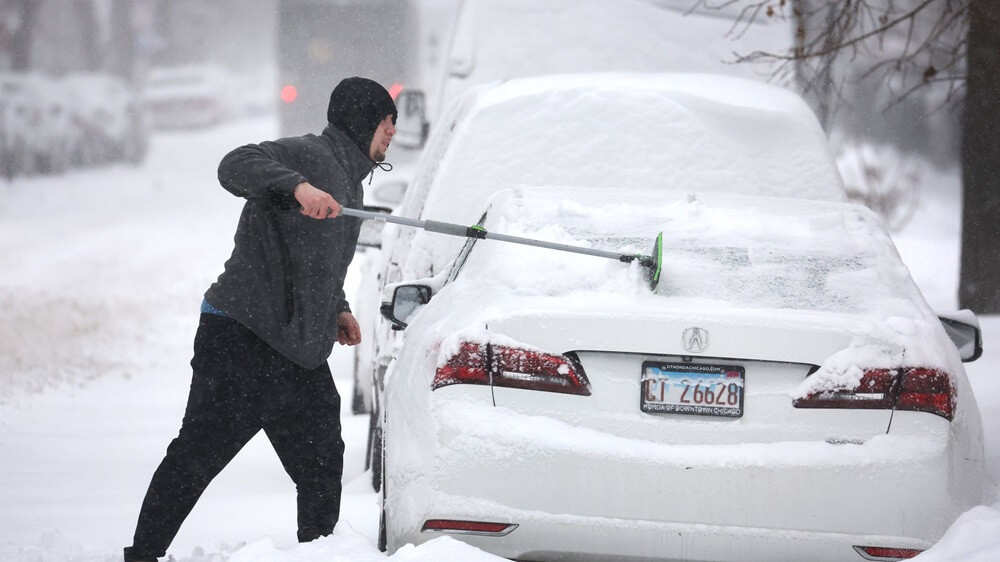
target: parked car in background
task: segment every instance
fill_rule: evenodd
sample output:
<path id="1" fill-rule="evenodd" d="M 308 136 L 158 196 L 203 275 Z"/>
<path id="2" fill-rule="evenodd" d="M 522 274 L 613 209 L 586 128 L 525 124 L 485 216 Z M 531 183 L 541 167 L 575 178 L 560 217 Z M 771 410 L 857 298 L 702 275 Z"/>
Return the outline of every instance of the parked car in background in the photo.
<path id="1" fill-rule="evenodd" d="M 449 265 L 428 278 L 386 286 L 387 316 L 405 333 L 385 374 L 382 418 L 382 547 L 391 551 L 447 535 L 508 559 L 539 561 L 574 560 L 897 560 L 912 557 L 936 542 L 961 513 L 987 500 L 980 414 L 961 361 L 977 358 L 981 346 L 977 323 L 970 314 L 953 340 L 922 297 L 878 216 L 866 207 L 846 203 L 687 189 L 641 189 L 621 183 L 594 189 L 573 185 L 549 189 L 535 182 L 502 192 L 480 210 L 486 230 L 623 253 L 647 253 L 658 231 L 664 238 L 660 283 L 651 290 L 641 265 L 473 238 L 451 252 Z M 715 157 L 704 152 L 693 165 L 704 169 Z M 771 164 L 747 162 L 748 173 Z"/>
<path id="2" fill-rule="evenodd" d="M 433 12 L 434 6 L 423 7 L 428 18 L 421 26 L 417 52 L 420 74 L 405 84 L 396 100 L 399 113 L 393 145 L 388 156 L 394 167 L 389 173 L 378 173 L 365 189 L 365 204 L 398 208 L 401 196 L 417 179 L 420 169 L 433 168 L 437 155 L 428 156 L 431 162 L 424 166 L 425 151 L 433 136 L 449 137 L 454 123 L 449 112 L 470 89 L 504 80 L 561 73 L 608 72 L 696 72 L 726 74 L 765 82 L 771 74 L 751 65 L 726 64 L 734 52 L 781 52 L 790 49 L 794 34 L 789 21 L 782 18 L 758 18 L 737 33 L 730 33 L 741 8 L 732 6 L 708 7 L 682 0 L 460 0 L 453 14 Z M 362 376 L 354 400 L 356 414 L 368 410 L 368 376 Z M 378 306 L 378 290 L 365 286 L 356 300 L 373 310 Z M 358 351 L 360 369 L 366 370 L 375 354 L 364 348 Z M 520 119 L 527 127 L 547 127 L 542 113 L 532 121 Z M 364 278 L 378 279 L 385 270 L 369 263 L 374 272 L 365 272 Z M 358 317 L 371 328 L 378 319 Z M 600 33 L 593 33 L 594 22 L 600 22 Z"/>
<path id="3" fill-rule="evenodd" d="M 793 31 L 790 19 L 758 17 L 733 33 L 733 24 L 743 7 L 724 2 L 703 3 L 681 0 L 459 0 L 454 15 L 434 14 L 434 19 L 450 23 L 424 22 L 420 46 L 421 74 L 412 82 L 408 82 L 396 101 L 400 111 L 391 156 L 396 169 L 375 179 L 370 191 L 377 191 L 382 181 L 406 185 L 413 180 L 416 165 L 429 134 L 445 126 L 448 108 L 465 92 L 478 85 L 520 77 L 562 73 L 605 72 L 695 72 L 725 74 L 767 82 L 773 75 L 755 65 L 727 64 L 736 52 L 784 52 L 792 47 Z M 386 203 L 368 200 L 368 204 L 381 205 Z M 599 22 L 599 32 L 595 33 L 595 22 Z"/>
<path id="4" fill-rule="evenodd" d="M 142 102 L 155 129 L 200 128 L 217 124 L 233 117 L 239 101 L 234 90 L 234 77 L 225 69 L 216 65 L 200 64 L 169 67 L 157 67 L 149 71 L 142 90 Z"/>

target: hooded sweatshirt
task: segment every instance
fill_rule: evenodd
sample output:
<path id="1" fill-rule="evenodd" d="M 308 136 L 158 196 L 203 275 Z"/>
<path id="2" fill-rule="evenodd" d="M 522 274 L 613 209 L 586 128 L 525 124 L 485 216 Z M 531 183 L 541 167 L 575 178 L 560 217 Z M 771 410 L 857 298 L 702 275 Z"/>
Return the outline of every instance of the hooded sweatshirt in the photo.
<path id="1" fill-rule="evenodd" d="M 328 359 L 337 335 L 339 313 L 351 310 L 342 287 L 354 254 L 362 220 L 342 215 L 334 219 L 315 219 L 301 214 L 299 205 L 293 194 L 296 185 L 306 181 L 329 194 L 344 207 L 359 208 L 363 203 L 362 179 L 371 172 L 375 164 L 369 157 L 368 148 L 378 124 L 388 115 L 396 116 L 396 109 L 387 91 L 376 83 L 359 77 L 343 80 L 330 97 L 329 124 L 321 135 L 310 134 L 242 146 L 224 156 L 217 172 L 222 187 L 246 200 L 234 239 L 234 250 L 218 280 L 207 291 L 204 298 L 212 306 L 243 325 L 291 361 L 309 370 L 318 367 Z"/>

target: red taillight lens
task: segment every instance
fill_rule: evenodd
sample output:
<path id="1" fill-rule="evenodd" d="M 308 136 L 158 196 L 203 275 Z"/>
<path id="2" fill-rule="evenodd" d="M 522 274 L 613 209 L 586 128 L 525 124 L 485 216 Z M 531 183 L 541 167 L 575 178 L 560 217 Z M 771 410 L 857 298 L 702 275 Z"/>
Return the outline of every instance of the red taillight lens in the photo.
<path id="1" fill-rule="evenodd" d="M 584 395 L 590 395 L 589 384 L 580 365 L 566 356 L 559 356 L 504 346 L 492 346 L 494 366 L 493 372 L 494 376 L 493 381 L 494 386 Z"/>
<path id="2" fill-rule="evenodd" d="M 449 358 L 444 365 L 438 367 L 432 385 L 432 389 L 454 384 L 469 384 L 490 385 L 490 378 L 488 368 L 488 350 L 486 345 L 468 342 L 461 342 L 458 351 Z"/>
<path id="3" fill-rule="evenodd" d="M 854 546 L 855 550 L 865 558 L 869 560 L 884 561 L 900 560 L 912 558 L 922 553 L 922 550 L 902 548 L 865 546 Z"/>
<path id="4" fill-rule="evenodd" d="M 287 103 L 291 103 L 297 99 L 298 92 L 296 88 L 292 85 L 285 85 L 280 92 L 280 97 L 283 102 Z"/>
<path id="5" fill-rule="evenodd" d="M 501 536 L 508 534 L 519 525 L 511 523 L 501 523 L 455 520 L 432 519 L 426 521 L 422 528 L 422 532 L 439 531 L 470 534 L 483 534 Z"/>
<path id="6" fill-rule="evenodd" d="M 463 342 L 456 353 L 437 369 L 432 385 L 433 389 L 453 384 L 478 384 L 590 396 L 589 381 L 579 363 L 569 356 L 559 356 L 537 351 L 510 347 Z"/>
<path id="7" fill-rule="evenodd" d="M 951 420 L 953 416 L 954 404 L 954 396 L 950 378 L 946 373 L 931 369 L 916 368 L 908 370 L 902 377 L 900 390 L 896 405 L 896 409 L 929 412 Z"/>
<path id="8" fill-rule="evenodd" d="M 954 393 L 949 375 L 939 370 L 922 368 L 909 368 L 896 370 L 870 370 L 865 372 L 856 388 L 817 392 L 804 398 L 794 399 L 793 406 L 797 408 L 888 409 L 929 412 L 949 420 L 953 419 L 954 401 Z"/>
<path id="9" fill-rule="evenodd" d="M 833 391 L 824 391 L 815 393 L 803 398 L 796 399 L 792 404 L 798 408 L 833 408 L 856 409 L 892 409 L 893 401 L 892 392 L 896 377 L 896 370 L 871 370 L 864 373 L 857 387 L 853 389 L 840 389 Z"/>

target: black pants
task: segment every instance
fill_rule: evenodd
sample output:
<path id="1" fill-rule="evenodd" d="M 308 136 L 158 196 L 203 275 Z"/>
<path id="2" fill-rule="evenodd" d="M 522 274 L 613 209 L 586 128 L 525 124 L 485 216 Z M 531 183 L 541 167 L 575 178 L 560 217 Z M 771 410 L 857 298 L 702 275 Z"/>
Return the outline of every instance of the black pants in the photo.
<path id="1" fill-rule="evenodd" d="M 340 398 L 327 365 L 309 371 L 289 361 L 239 323 L 221 316 L 202 314 L 194 346 L 193 379 L 180 433 L 168 446 L 166 455 L 153 476 L 140 511 L 133 546 L 125 548 L 125 560 L 153 560 L 164 555 L 184 520 L 210 482 L 260 429 L 264 430 L 287 473 L 296 485 L 298 509 L 298 541 L 305 542 L 331 533 L 339 517 L 344 446 L 339 418 Z"/>

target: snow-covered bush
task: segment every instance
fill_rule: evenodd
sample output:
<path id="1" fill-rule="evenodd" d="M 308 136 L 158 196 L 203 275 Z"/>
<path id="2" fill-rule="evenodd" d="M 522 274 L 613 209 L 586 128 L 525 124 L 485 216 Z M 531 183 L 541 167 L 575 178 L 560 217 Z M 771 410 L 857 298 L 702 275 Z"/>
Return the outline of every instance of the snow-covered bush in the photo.
<path id="1" fill-rule="evenodd" d="M 16 74 L 0 76 L 0 119 L 3 141 L 0 155 L 2 172 L 8 178 L 18 174 L 44 172 L 51 167 L 47 161 L 52 159 L 57 150 L 49 146 L 52 139 L 51 115 L 57 113 L 50 105 L 50 97 L 46 95 L 46 83 L 43 77 L 31 74 Z"/>
<path id="2" fill-rule="evenodd" d="M 79 74 L 58 78 L 32 73 L 7 73 L 0 76 L 0 173 L 8 179 L 22 175 L 60 173 L 72 167 L 95 165 L 118 161 L 139 162 L 144 157 L 148 143 L 148 131 L 133 91 L 124 80 L 113 76 L 93 73 Z"/>
<path id="3" fill-rule="evenodd" d="M 73 109 L 77 124 L 84 138 L 80 146 L 80 160 L 83 165 L 101 164 L 116 161 L 139 162 L 144 158 L 148 145 L 148 126 L 136 93 L 123 80 L 108 75 L 84 73 L 76 73 L 62 79 L 65 89 L 73 93 L 75 101 Z"/>
<path id="4" fill-rule="evenodd" d="M 856 141 L 841 141 L 836 151 L 837 165 L 843 177 L 848 199 L 864 204 L 880 215 L 891 230 L 898 231 L 911 219 L 918 206 L 922 180 L 925 173 L 923 159 L 905 154 L 890 145 Z"/>

